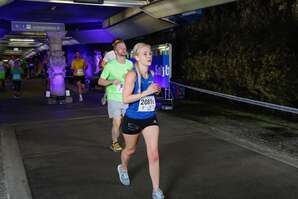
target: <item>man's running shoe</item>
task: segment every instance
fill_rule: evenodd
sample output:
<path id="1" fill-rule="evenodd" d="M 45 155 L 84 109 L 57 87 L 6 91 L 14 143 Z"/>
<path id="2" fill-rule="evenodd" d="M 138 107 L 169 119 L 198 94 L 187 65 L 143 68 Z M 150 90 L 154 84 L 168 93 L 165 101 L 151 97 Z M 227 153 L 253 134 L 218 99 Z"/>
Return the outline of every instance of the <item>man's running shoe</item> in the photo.
<path id="1" fill-rule="evenodd" d="M 153 191 L 152 195 L 152 199 L 164 199 L 164 195 L 162 191 L 159 189 L 157 191 Z"/>
<path id="2" fill-rule="evenodd" d="M 130 181 L 129 176 L 127 170 L 125 170 L 120 166 L 122 165 L 118 165 L 117 168 L 118 173 L 119 177 L 121 183 L 126 186 L 130 185 Z"/>
<path id="3" fill-rule="evenodd" d="M 122 148 L 118 142 L 113 142 L 111 146 L 110 145 L 110 149 L 114 151 L 114 152 L 118 152 L 122 150 Z"/>

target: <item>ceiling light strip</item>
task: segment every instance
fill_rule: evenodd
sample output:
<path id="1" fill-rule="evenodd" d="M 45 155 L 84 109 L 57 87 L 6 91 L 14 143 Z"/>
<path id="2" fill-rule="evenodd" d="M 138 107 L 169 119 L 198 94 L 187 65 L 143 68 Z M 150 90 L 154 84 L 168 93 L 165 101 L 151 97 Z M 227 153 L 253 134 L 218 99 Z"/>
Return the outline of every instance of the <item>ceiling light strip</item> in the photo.
<path id="1" fill-rule="evenodd" d="M 73 4 L 85 5 L 100 6 L 120 7 L 138 7 L 148 5 L 149 2 L 146 0 L 120 0 L 118 1 L 104 0 L 104 2 L 103 4 L 87 3 L 81 3 L 75 2 L 72 0 L 24 0 L 26 1 L 39 2 L 56 3 Z"/>

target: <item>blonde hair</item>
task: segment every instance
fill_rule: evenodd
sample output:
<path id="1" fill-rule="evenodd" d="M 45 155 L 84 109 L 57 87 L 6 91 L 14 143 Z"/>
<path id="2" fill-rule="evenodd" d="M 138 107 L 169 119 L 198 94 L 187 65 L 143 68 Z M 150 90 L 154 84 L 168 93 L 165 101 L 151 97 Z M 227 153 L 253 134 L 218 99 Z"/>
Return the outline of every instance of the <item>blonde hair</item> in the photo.
<path id="1" fill-rule="evenodd" d="M 113 49 L 115 49 L 118 44 L 123 43 L 125 42 L 123 40 L 118 38 L 119 39 L 115 39 L 112 43 Z"/>
<path id="2" fill-rule="evenodd" d="M 140 49 L 144 48 L 145 47 L 151 48 L 152 47 L 148 44 L 144 43 L 138 43 L 134 45 L 133 50 L 133 57 L 137 57 L 135 56 L 139 55 Z"/>
<path id="3" fill-rule="evenodd" d="M 141 49 L 145 47 L 151 48 L 152 47 L 148 44 L 144 43 L 138 43 L 134 45 L 133 50 L 133 56 L 135 59 L 137 55 L 138 56 L 140 52 Z M 138 88 L 138 93 L 141 93 L 141 76 L 139 70 L 137 66 L 137 63 L 135 66 L 135 69 L 137 77 L 138 85 L 139 85 Z"/>

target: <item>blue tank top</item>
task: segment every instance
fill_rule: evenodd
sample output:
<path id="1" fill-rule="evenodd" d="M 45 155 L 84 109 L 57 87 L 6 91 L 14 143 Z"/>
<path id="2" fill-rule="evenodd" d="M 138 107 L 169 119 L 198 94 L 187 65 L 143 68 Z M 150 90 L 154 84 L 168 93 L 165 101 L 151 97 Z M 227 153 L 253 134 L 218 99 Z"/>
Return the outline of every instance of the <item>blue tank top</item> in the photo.
<path id="1" fill-rule="evenodd" d="M 138 111 L 140 100 L 139 100 L 132 103 L 130 103 L 128 109 L 127 109 L 125 114 L 128 118 L 139 119 L 144 119 L 152 117 L 155 115 L 155 111 L 144 112 L 140 112 Z M 141 92 L 145 91 L 149 86 L 149 85 L 153 83 L 153 77 L 150 71 L 149 71 L 147 80 L 146 78 L 145 80 L 141 75 Z M 137 94 L 139 89 L 138 76 L 134 84 L 134 89 L 133 94 Z M 155 97 L 154 94 L 150 95 Z M 137 75 L 137 72 L 136 73 Z"/>

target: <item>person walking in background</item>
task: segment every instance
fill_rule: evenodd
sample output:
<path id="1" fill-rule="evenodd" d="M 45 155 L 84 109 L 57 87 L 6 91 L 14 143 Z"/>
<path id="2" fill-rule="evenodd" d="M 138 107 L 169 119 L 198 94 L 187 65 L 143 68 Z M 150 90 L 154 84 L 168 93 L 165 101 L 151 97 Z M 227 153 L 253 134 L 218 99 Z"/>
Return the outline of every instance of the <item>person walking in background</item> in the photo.
<path id="1" fill-rule="evenodd" d="M 41 56 L 39 56 L 35 58 L 35 61 L 34 68 L 35 66 L 34 71 L 34 75 L 35 79 L 37 77 L 41 77 L 42 72 L 43 68 L 42 63 Z"/>
<path id="2" fill-rule="evenodd" d="M 9 60 L 8 61 L 7 67 L 6 70 L 6 77 L 7 79 L 11 79 L 11 69 L 15 64 L 15 60 L 14 56 L 11 56 Z"/>
<path id="3" fill-rule="evenodd" d="M 21 88 L 22 78 L 22 74 L 24 73 L 22 68 L 21 67 L 20 61 L 16 60 L 18 61 L 15 61 L 13 66 L 11 68 L 11 74 L 13 86 L 13 92 L 14 98 L 19 98 L 21 95 Z"/>
<path id="4" fill-rule="evenodd" d="M 21 59 L 20 62 L 21 68 L 22 68 L 24 72 L 23 76 L 24 74 L 24 78 L 25 76 L 27 79 L 28 70 L 28 65 L 27 67 L 28 64 L 25 58 L 23 59 Z"/>
<path id="5" fill-rule="evenodd" d="M 79 95 L 79 101 L 82 102 L 83 100 L 83 93 L 85 89 L 85 71 L 87 68 L 88 67 L 86 61 L 82 58 L 81 57 L 79 52 L 77 51 L 75 54 L 75 59 L 72 61 L 71 68 L 73 71 L 74 80 L 77 86 Z"/>
<path id="6" fill-rule="evenodd" d="M 5 77 L 6 69 L 3 61 L 0 61 L 0 87 L 1 89 L 5 89 Z"/>
<path id="7" fill-rule="evenodd" d="M 45 80 L 45 88 L 46 90 L 50 90 L 50 81 L 48 71 L 49 68 L 48 63 L 49 65 L 48 55 L 46 55 L 48 54 L 44 55 L 42 63 L 43 67 L 43 76 Z"/>
<path id="8" fill-rule="evenodd" d="M 125 147 L 121 153 L 121 164 L 117 166 L 117 169 L 121 183 L 126 186 L 130 185 L 130 181 L 128 173 L 128 164 L 131 156 L 135 153 L 140 134 L 143 135 L 146 145 L 147 154 L 149 165 L 149 171 L 153 187 L 152 198 L 155 199 L 164 199 L 164 195 L 159 187 L 160 175 L 160 169 L 158 145 L 159 135 L 159 127 L 155 109 L 156 104 L 155 99 L 155 94 L 158 94 L 161 90 L 158 84 L 153 83 L 153 72 L 149 71 L 148 69 L 152 62 L 152 54 L 150 45 L 142 43 L 139 43 L 134 46 L 133 51 L 134 57 L 136 61 L 134 70 L 127 73 L 123 91 L 123 103 L 130 103 L 123 119 L 122 130 L 125 143 Z"/>
<path id="9" fill-rule="evenodd" d="M 98 84 L 106 87 L 108 106 L 108 111 L 109 117 L 113 119 L 112 126 L 112 144 L 110 148 L 115 152 L 121 151 L 122 148 L 118 141 L 120 134 L 120 128 L 122 117 L 126 111 L 127 105 L 122 102 L 122 91 L 124 82 L 124 78 L 127 72 L 132 69 L 133 65 L 131 61 L 127 60 L 126 57 L 127 51 L 126 46 L 123 40 L 118 39 L 113 42 L 114 51 L 116 55 L 116 59 L 108 62 L 105 66 L 98 81 Z"/>

